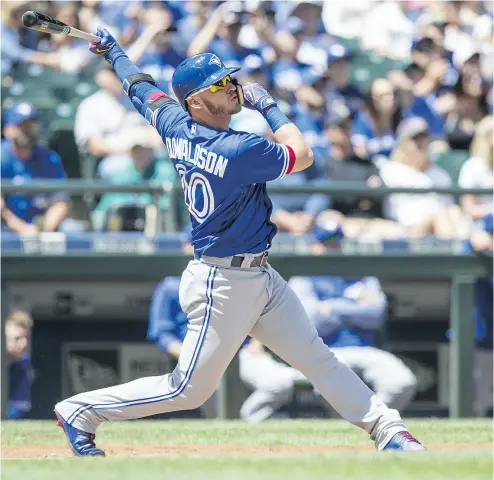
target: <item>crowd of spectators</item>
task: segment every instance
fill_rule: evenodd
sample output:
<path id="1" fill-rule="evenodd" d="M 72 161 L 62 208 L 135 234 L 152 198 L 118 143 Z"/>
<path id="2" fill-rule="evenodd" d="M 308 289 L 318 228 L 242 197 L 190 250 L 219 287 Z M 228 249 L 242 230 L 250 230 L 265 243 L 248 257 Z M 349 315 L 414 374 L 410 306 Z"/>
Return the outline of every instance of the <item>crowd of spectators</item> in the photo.
<path id="1" fill-rule="evenodd" d="M 374 0 L 340 1 L 119 1 L 84 0 L 80 1 L 2 2 L 2 76 L 15 75 L 16 66 L 35 64 L 75 75 L 94 68 L 97 91 L 80 102 L 75 116 L 74 135 L 81 158 L 98 158 L 93 176 L 120 184 L 149 179 L 173 180 L 173 170 L 155 166 L 155 159 L 167 162 L 161 139 L 135 111 L 112 70 L 101 60 L 89 54 L 86 42 L 70 37 L 43 34 L 22 28 L 21 15 L 27 9 L 40 10 L 88 32 L 99 26 L 108 28 L 142 70 L 152 75 L 163 90 L 173 96 L 170 83 L 174 68 L 187 56 L 207 51 L 217 54 L 227 66 L 240 66 L 239 82 L 256 81 L 266 87 L 308 139 L 316 157 L 312 168 L 279 180 L 287 185 L 314 184 L 328 180 L 349 182 L 363 186 L 443 187 L 458 184 L 463 187 L 493 187 L 492 133 L 493 11 L 490 1 L 378 1 Z M 418 237 L 467 238 L 471 224 L 493 211 L 492 196 L 465 195 L 459 203 L 447 195 L 391 195 L 384 200 L 354 195 L 333 198 L 325 194 L 301 194 L 293 195 L 273 195 L 273 217 L 281 230 L 296 235 L 309 234 L 320 217 L 341 220 L 346 235 L 376 238 Z M 271 137 L 270 129 L 259 114 L 245 109 L 232 120 L 231 127 Z M 128 200 L 103 198 L 97 210 Z M 465 153 L 461 165 L 450 163 L 450 154 Z M 4 122 L 3 134 L 8 137 L 8 125 Z"/>

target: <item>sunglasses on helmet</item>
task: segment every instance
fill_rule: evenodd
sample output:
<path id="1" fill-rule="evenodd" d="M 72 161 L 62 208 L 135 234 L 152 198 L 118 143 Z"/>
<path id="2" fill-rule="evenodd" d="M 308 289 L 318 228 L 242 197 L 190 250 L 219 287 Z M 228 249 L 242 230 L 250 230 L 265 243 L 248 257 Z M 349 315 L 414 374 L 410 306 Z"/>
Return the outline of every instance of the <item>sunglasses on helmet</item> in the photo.
<path id="1" fill-rule="evenodd" d="M 228 83 L 233 83 L 232 79 L 229 74 L 218 81 L 207 87 L 205 87 L 196 91 L 189 95 L 192 96 L 198 94 L 207 90 L 209 90 L 213 93 L 217 93 L 216 92 L 224 89 L 227 87 Z"/>

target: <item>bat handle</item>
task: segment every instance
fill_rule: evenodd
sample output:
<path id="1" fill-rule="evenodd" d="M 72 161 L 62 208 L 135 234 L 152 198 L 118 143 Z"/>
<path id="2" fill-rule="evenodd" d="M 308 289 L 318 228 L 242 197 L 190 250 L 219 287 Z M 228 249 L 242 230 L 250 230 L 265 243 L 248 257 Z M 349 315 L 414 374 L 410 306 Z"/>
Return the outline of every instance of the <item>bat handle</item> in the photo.
<path id="1" fill-rule="evenodd" d="M 79 30 L 75 28 L 71 27 L 70 34 L 72 36 L 86 40 L 90 42 L 100 43 L 102 39 L 98 36 Z"/>

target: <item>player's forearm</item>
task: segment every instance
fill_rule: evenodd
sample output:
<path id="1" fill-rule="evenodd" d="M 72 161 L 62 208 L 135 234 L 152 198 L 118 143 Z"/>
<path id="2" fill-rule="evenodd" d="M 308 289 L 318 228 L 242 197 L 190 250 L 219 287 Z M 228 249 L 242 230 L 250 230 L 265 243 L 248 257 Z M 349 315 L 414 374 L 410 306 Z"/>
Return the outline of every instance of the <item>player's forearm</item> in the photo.
<path id="1" fill-rule="evenodd" d="M 295 154 L 296 158 L 292 172 L 302 171 L 312 165 L 313 161 L 313 152 L 300 131 L 293 123 L 289 123 L 282 126 L 274 132 L 274 137 L 277 143 L 288 145 L 292 148 Z"/>
<path id="2" fill-rule="evenodd" d="M 43 229 L 46 232 L 53 232 L 57 230 L 60 224 L 67 216 L 69 212 L 69 204 L 64 201 L 58 201 L 51 205 L 44 216 Z"/>

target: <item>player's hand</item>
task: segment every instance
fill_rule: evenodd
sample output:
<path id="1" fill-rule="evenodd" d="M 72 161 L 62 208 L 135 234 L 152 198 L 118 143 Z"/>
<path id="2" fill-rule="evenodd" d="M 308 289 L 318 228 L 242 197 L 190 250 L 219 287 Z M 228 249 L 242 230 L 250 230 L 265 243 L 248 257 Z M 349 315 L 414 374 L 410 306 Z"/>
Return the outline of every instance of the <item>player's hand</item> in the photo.
<path id="1" fill-rule="evenodd" d="M 253 110 L 257 110 L 261 113 L 264 114 L 271 106 L 276 105 L 276 101 L 272 97 L 261 85 L 257 83 L 253 83 L 249 82 L 242 86 L 243 91 L 246 102 L 245 101 L 244 106 L 248 108 Z"/>
<path id="2" fill-rule="evenodd" d="M 107 55 L 116 45 L 119 48 L 118 44 L 115 38 L 105 29 L 100 29 L 98 28 L 93 34 L 101 38 L 101 40 L 99 43 L 91 42 L 89 46 L 89 50 L 93 53 L 99 55 Z"/>

